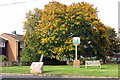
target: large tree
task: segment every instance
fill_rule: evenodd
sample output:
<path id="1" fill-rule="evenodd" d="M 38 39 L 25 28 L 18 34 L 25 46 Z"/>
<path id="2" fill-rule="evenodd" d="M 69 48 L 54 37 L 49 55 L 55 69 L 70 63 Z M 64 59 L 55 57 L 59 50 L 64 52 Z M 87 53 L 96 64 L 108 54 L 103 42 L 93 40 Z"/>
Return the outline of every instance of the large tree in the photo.
<path id="1" fill-rule="evenodd" d="M 80 2 L 82 3 L 74 3 L 69 6 L 60 3 L 55 1 L 53 1 L 46 5 L 45 6 L 44 10 L 36 9 L 33 11 L 28 12 L 27 15 L 24 27 L 25 32 L 24 39 L 26 47 L 24 48 L 22 52 L 22 56 L 23 60 L 27 58 L 27 56 L 29 56 L 31 61 L 38 59 L 39 58 L 33 59 L 37 56 L 38 58 L 39 54 L 43 54 L 50 57 L 59 59 L 66 55 L 66 57 L 74 57 L 74 46 L 72 43 L 72 37 L 74 37 L 76 36 L 81 38 L 81 42 L 79 46 L 78 47 L 78 51 L 79 51 L 78 55 L 94 55 L 99 57 L 105 57 L 105 51 L 104 49 L 109 47 L 110 43 L 109 39 L 108 39 L 106 30 L 108 29 L 98 18 L 97 12 L 98 12 L 96 8 L 94 8 L 94 6 L 88 3 Z M 86 48 L 84 47 L 85 45 L 86 47 Z"/>

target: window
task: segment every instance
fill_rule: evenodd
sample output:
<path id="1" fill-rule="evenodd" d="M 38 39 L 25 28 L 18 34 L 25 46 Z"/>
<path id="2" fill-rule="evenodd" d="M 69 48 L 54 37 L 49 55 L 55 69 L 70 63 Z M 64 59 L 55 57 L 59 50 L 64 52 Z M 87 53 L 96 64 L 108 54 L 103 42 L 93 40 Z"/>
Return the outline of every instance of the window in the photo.
<path id="1" fill-rule="evenodd" d="M 5 42 L 0 41 L 0 47 L 5 47 Z"/>
<path id="2" fill-rule="evenodd" d="M 3 42 L 3 47 L 5 47 L 5 42 Z"/>
<path id="3" fill-rule="evenodd" d="M 20 44 L 20 48 L 23 48 L 24 47 L 24 43 L 22 41 Z"/>

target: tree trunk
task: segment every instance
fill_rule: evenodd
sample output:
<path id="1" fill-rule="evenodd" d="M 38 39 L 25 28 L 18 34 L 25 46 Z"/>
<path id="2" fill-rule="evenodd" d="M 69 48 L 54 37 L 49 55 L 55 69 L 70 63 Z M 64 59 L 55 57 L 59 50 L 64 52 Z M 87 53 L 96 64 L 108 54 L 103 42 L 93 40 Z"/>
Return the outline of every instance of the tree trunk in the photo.
<path id="1" fill-rule="evenodd" d="M 43 54 L 41 54 L 40 61 L 41 63 L 43 60 Z"/>

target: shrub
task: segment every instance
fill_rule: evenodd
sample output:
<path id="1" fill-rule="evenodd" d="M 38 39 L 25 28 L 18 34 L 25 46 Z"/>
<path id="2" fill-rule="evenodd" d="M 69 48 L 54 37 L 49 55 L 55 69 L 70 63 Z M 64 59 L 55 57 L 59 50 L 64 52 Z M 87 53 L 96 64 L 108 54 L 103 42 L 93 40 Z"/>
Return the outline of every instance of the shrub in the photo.
<path id="1" fill-rule="evenodd" d="M 8 57 L 3 55 L 0 56 L 0 61 L 8 61 Z"/>

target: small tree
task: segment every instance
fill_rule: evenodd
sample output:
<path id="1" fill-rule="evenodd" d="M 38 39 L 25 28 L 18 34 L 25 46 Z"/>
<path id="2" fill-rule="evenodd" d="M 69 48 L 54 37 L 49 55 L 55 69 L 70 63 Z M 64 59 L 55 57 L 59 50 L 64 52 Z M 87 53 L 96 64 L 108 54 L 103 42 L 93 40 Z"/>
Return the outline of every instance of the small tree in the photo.
<path id="1" fill-rule="evenodd" d="M 35 30 L 38 25 L 40 22 L 39 22 L 41 18 L 42 10 L 41 10 L 37 8 L 32 11 L 29 11 L 26 15 L 26 21 L 24 23 L 24 29 L 26 33 L 25 34 L 23 37 L 25 45 L 27 46 L 23 48 L 21 52 L 21 61 L 39 61 L 39 58 L 37 58 L 41 56 L 38 54 L 39 46 L 42 46 L 39 44 L 40 40 L 38 37 L 38 35 L 37 35 Z"/>

